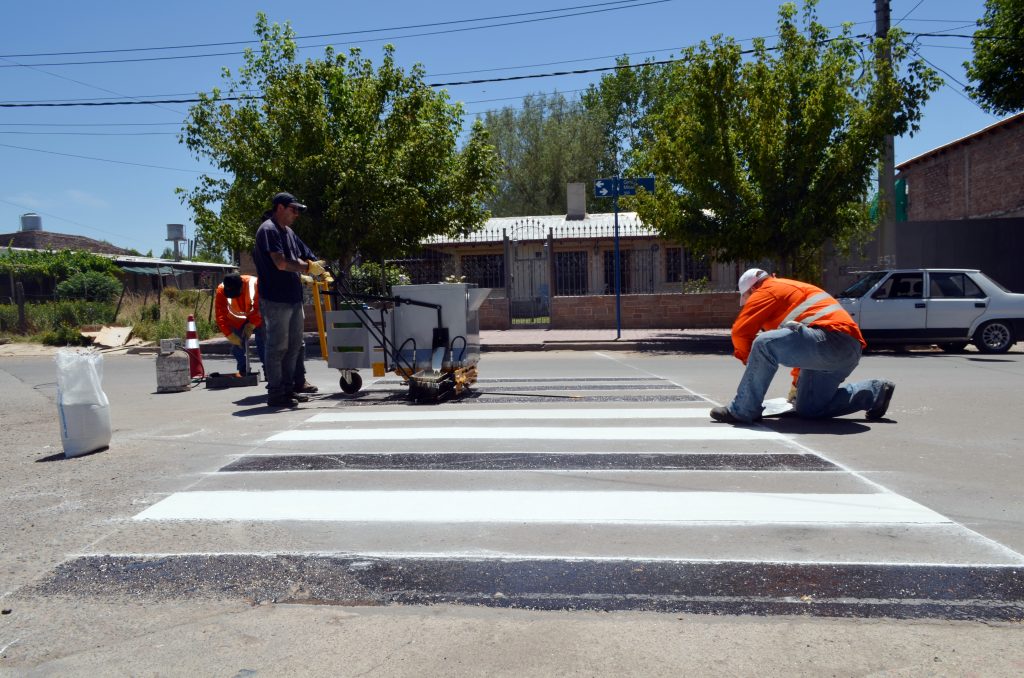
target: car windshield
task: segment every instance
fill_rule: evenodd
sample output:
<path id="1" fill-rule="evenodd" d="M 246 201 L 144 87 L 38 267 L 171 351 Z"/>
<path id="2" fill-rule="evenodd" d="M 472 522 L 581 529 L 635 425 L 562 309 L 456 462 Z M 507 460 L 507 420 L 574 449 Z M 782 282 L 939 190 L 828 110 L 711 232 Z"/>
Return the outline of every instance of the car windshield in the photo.
<path id="1" fill-rule="evenodd" d="M 873 272 L 863 276 L 847 288 L 835 295 L 836 299 L 845 297 L 854 298 L 858 298 L 863 296 L 880 280 L 887 274 L 882 270 L 881 272 Z"/>

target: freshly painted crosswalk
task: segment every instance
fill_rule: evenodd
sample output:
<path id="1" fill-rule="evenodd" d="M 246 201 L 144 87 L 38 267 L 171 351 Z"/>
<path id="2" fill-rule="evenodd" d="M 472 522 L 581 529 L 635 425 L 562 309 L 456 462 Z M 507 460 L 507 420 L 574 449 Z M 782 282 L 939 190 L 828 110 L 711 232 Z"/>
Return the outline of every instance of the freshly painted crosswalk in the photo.
<path id="1" fill-rule="evenodd" d="M 159 499 L 82 558 L 80 576 L 102 565 L 114 571 L 129 561 L 205 556 L 212 577 L 219 566 L 264 568 L 268 557 L 308 558 L 347 577 L 357 566 L 391 572 L 393 567 L 422 568 L 424 600 L 482 601 L 475 588 L 492 584 L 461 579 L 466 568 L 487 572 L 486 562 L 523 563 L 524 569 L 561 565 L 565 572 L 619 572 L 617 563 L 676 563 L 682 573 L 693 563 L 708 563 L 755 578 L 776 572 L 780 563 L 794 567 L 787 576 L 809 582 L 830 569 L 856 579 L 855 564 L 913 572 L 946 567 L 952 588 L 967 596 L 994 578 L 1018 589 L 1024 557 L 903 496 L 897 495 L 767 427 L 711 424 L 708 402 L 664 380 L 648 380 L 666 390 L 662 396 L 641 396 L 627 384 L 608 379 L 609 400 L 577 399 L 551 403 L 508 403 L 504 395 L 424 408 L 383 403 L 373 407 L 350 407 L 348 402 L 310 414 L 223 465 L 188 489 Z M 652 581 L 648 593 L 635 581 L 625 594 L 576 583 L 541 597 L 568 607 L 581 595 L 596 609 L 734 610 L 739 592 L 715 576 L 691 595 L 658 597 L 672 582 Z M 864 601 L 877 591 L 868 584 L 835 587 L 821 610 L 884 609 Z M 890 616 L 955 616 L 952 603 L 929 607 L 909 593 Z M 411 590 L 390 591 L 394 577 L 376 582 L 383 600 L 416 602 Z M 988 603 L 969 607 L 975 615 L 1003 618 L 1016 613 Z M 769 591 L 747 608 L 785 609 Z M 537 604 L 539 592 L 531 589 L 511 604 Z M 556 387 L 559 380 L 545 379 L 544 389 Z M 524 395 L 537 385 L 520 384 Z"/>
<path id="2" fill-rule="evenodd" d="M 854 523 L 898 524 L 940 524 L 952 521 L 916 503 L 893 494 L 808 494 L 729 492 L 631 492 L 626 496 L 617 492 L 593 491 L 532 492 L 526 491 L 342 491 L 278 490 L 270 491 L 196 491 L 177 494 L 136 516 L 136 520 L 247 520 L 270 521 L 292 520 L 366 522 L 515 523 L 693 523 L 697 522 L 833 524 Z"/>

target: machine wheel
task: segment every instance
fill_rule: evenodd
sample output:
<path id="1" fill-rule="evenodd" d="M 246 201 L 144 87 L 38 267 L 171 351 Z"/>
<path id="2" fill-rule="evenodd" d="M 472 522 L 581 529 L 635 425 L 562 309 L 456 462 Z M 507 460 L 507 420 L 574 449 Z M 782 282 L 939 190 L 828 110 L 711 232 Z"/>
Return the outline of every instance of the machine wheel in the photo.
<path id="1" fill-rule="evenodd" d="M 347 372 L 342 372 L 342 373 L 339 379 L 339 385 L 342 391 L 347 394 L 353 394 L 359 391 L 362 385 L 362 380 L 358 372 L 352 371 Z"/>
<path id="2" fill-rule="evenodd" d="M 939 347 L 942 351 L 950 353 L 962 353 L 966 347 L 968 342 L 949 342 L 945 343 L 940 343 Z"/>
<path id="3" fill-rule="evenodd" d="M 1005 320 L 994 320 L 985 323 L 974 333 L 973 342 L 980 352 L 987 353 L 1006 353 L 1015 341 L 1012 328 Z"/>

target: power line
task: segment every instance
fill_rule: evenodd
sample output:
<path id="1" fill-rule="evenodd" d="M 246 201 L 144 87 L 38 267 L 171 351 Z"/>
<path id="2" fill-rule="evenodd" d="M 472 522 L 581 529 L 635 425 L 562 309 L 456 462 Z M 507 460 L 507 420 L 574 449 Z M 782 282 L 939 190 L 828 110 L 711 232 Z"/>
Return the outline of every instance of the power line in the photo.
<path id="1" fill-rule="evenodd" d="M 313 39 L 389 31 L 408 30 L 448 25 L 460 24 L 553 13 L 613 5 L 624 5 L 637 2 L 637 0 L 613 0 L 611 1 L 546 10 L 541 10 L 511 14 L 420 24 L 319 34 L 296 36 L 296 40 Z M 167 46 L 75 51 L 50 52 L 0 55 L 0 58 L 16 58 L 54 56 L 74 56 L 81 55 L 187 49 L 248 44 L 257 44 L 259 40 L 247 39 L 249 40 L 217 42 Z"/>
<path id="2" fill-rule="evenodd" d="M 364 39 L 359 42 L 384 42 L 414 37 L 423 37 L 526 24 L 614 11 L 675 1 L 673 0 L 648 0 L 644 2 L 629 0 L 631 4 L 576 12 L 549 17 L 543 17 L 478 26 L 408 34 L 404 35 Z M 164 61 L 238 55 L 244 52 L 233 51 L 190 55 L 181 55 L 158 57 L 143 57 L 123 59 L 90 60 L 40 63 L 30 65 L 39 66 L 65 66 Z M 300 46 L 301 49 L 332 46 L 334 42 Z M 12 68 L 17 66 L 11 65 L 0 65 L 0 68 Z"/>
<path id="3" fill-rule="evenodd" d="M 192 170 L 139 163 L 87 156 L 25 147 L 0 143 L 0 147 L 12 148 L 20 150 L 81 159 L 91 160 L 125 165 L 142 167 L 198 174 L 205 174 L 209 173 L 201 170 Z M 212 173 L 223 174 L 219 172 Z"/>

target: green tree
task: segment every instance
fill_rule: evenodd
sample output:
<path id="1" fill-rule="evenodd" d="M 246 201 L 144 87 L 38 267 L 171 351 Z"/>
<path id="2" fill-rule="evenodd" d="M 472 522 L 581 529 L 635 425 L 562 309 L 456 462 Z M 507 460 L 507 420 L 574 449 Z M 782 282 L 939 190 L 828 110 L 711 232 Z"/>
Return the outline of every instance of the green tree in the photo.
<path id="1" fill-rule="evenodd" d="M 664 100 L 662 87 L 665 81 L 666 66 L 649 61 L 638 65 L 631 65 L 628 58 L 624 56 L 617 59 L 617 69 L 603 76 L 598 84 L 590 86 L 580 99 L 586 110 L 598 119 L 605 138 L 606 147 L 600 172 L 602 176 L 612 176 L 630 165 L 633 152 L 653 139 L 652 121 Z"/>
<path id="2" fill-rule="evenodd" d="M 980 28 L 975 31 L 973 41 L 973 60 L 964 63 L 968 78 L 978 84 L 966 87 L 968 92 L 985 110 L 998 115 L 1013 113 L 1024 109 L 1024 78 L 1020 77 L 1024 65 L 1024 0 L 986 0 L 984 16 L 976 22 Z"/>
<path id="3" fill-rule="evenodd" d="M 447 91 L 435 91 L 424 83 L 424 71 L 418 64 L 406 73 L 395 64 L 391 45 L 384 48 L 383 62 L 377 69 L 354 48 L 347 57 L 327 48 L 324 59 L 295 63 L 295 35 L 290 25 L 269 24 L 261 12 L 254 27 L 261 46 L 245 51 L 244 64 L 236 74 L 223 70 L 224 88 L 201 94 L 184 126 L 181 140 L 197 157 L 206 158 L 231 178 L 202 177 L 192 190 L 179 189 L 180 196 L 191 207 L 199 235 L 208 246 L 236 251 L 251 248 L 259 216 L 268 209 L 271 195 L 286 190 L 300 197 L 310 208 L 294 225 L 305 242 L 320 256 L 347 264 L 360 251 L 366 259 L 396 256 L 429 235 L 452 235 L 477 229 L 487 217 L 484 204 L 494 190 L 498 162 L 483 127 L 475 124 L 463 149 L 456 148 L 461 128 L 462 105 L 450 103 Z"/>
<path id="4" fill-rule="evenodd" d="M 496 194 L 488 206 L 496 216 L 510 216 L 565 213 L 567 184 L 571 182 L 589 182 L 598 177 L 602 167 L 610 165 L 605 156 L 605 144 L 601 121 L 578 101 L 570 102 L 562 94 L 542 94 L 527 96 L 519 109 L 509 107 L 485 114 L 484 123 L 503 165 Z"/>
<path id="5" fill-rule="evenodd" d="M 871 228 L 865 199 L 884 136 L 916 131 L 925 99 L 941 82 L 920 60 L 911 62 L 896 30 L 886 40 L 893 54 L 893 67 L 873 57 L 884 44 L 862 45 L 845 25 L 835 37 L 816 20 L 815 0 L 806 0 L 802 13 L 802 29 L 796 26 L 797 8 L 791 3 L 780 6 L 777 44 L 770 48 L 763 39 L 755 40 L 749 60 L 734 40 L 718 36 L 687 51 L 667 72 L 664 107 L 653 116 L 654 140 L 637 151 L 636 173 L 658 175 L 658 194 L 637 196 L 634 203 L 641 217 L 671 238 L 721 261 L 774 260 L 787 272 L 815 278 L 820 245 L 831 239 L 841 248 Z"/>
<path id="6" fill-rule="evenodd" d="M 76 273 L 56 286 L 55 291 L 57 299 L 64 300 L 77 300 L 108 302 L 116 298 L 122 290 L 122 283 L 111 274 L 94 271 Z"/>

